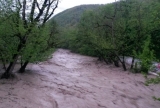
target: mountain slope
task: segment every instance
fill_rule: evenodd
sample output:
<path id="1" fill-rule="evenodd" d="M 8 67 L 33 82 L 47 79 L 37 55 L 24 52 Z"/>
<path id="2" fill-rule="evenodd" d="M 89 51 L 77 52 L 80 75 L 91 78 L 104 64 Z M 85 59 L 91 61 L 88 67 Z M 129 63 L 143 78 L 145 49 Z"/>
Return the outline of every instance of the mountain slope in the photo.
<path id="1" fill-rule="evenodd" d="M 57 22 L 60 27 L 74 27 L 79 21 L 81 17 L 81 16 L 83 13 L 84 12 L 88 10 L 93 10 L 98 8 L 103 5 L 99 5 L 95 4 L 97 5 L 84 5 L 76 6 L 72 8 L 66 10 L 54 16 L 51 20 L 53 20 L 53 19 Z"/>

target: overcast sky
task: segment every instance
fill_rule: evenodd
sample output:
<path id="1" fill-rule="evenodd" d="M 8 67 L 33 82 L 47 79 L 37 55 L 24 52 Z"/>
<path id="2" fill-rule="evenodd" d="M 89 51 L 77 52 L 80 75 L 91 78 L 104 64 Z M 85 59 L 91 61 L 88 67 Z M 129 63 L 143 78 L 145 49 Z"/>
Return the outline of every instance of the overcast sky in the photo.
<path id="1" fill-rule="evenodd" d="M 62 11 L 72 7 L 84 4 L 105 4 L 110 3 L 116 1 L 114 0 L 60 0 L 60 2 L 57 9 L 56 9 L 54 14 L 56 14 Z"/>

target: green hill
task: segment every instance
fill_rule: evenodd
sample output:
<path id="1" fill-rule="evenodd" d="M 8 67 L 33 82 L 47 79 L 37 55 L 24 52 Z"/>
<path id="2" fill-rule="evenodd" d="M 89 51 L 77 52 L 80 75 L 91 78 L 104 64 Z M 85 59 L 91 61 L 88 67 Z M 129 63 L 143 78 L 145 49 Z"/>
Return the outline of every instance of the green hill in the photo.
<path id="1" fill-rule="evenodd" d="M 66 10 L 54 16 L 51 20 L 54 19 L 57 23 L 59 26 L 60 27 L 66 27 L 64 28 L 69 27 L 74 27 L 79 21 L 81 17 L 81 16 L 83 13 L 84 12 L 88 10 L 93 10 L 98 8 L 103 5 L 100 5 L 95 4 L 93 5 L 84 5 L 76 6 L 72 8 Z"/>

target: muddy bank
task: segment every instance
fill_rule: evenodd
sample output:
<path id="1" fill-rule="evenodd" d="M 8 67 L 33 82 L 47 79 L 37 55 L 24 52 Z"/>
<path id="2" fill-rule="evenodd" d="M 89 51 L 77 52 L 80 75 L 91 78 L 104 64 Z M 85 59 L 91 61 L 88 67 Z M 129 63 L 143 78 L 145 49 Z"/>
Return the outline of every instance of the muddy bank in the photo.
<path id="1" fill-rule="evenodd" d="M 77 54 L 72 53 L 67 50 L 59 49 L 53 54 L 53 58 L 45 62 L 38 64 L 30 64 L 26 73 L 22 75 L 23 74 L 17 74 L 17 78 L 8 80 L 0 80 L 0 108 L 160 108 L 160 102 L 152 100 L 152 96 L 156 96 L 160 97 L 160 85 L 152 85 L 148 87 L 144 85 L 144 81 L 145 81 L 144 77 L 140 74 L 132 74 L 128 72 L 124 72 L 122 68 L 116 68 L 110 65 L 108 66 L 104 63 L 100 63 L 96 58 L 84 56 Z"/>

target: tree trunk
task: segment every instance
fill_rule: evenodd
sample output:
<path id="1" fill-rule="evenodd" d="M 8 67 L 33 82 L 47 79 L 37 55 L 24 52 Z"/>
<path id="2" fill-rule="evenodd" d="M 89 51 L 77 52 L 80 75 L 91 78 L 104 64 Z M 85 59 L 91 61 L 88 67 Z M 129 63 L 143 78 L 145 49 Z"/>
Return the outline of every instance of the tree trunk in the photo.
<path id="1" fill-rule="evenodd" d="M 122 59 L 123 59 L 122 61 L 118 55 L 117 56 L 117 57 L 120 62 L 121 63 L 124 70 L 125 72 L 127 69 L 125 63 L 125 58 L 124 54 Z"/>
<path id="2" fill-rule="evenodd" d="M 6 72 L 7 67 L 6 69 L 6 61 L 2 59 L 1 60 L 3 65 L 3 68 Z"/>
<path id="3" fill-rule="evenodd" d="M 119 67 L 119 63 L 118 60 L 115 60 L 113 61 L 115 66 L 118 67 Z"/>
<path id="4" fill-rule="evenodd" d="M 134 63 L 135 58 L 133 56 L 131 65 L 130 69 L 133 69 Z"/>
<path id="5" fill-rule="evenodd" d="M 125 62 L 125 58 L 123 54 L 123 59 L 122 64 L 124 71 L 128 70 L 126 68 Z"/>
<path id="6" fill-rule="evenodd" d="M 124 71 L 126 71 L 126 69 L 127 71 L 126 66 L 124 61 L 122 64 Z"/>
<path id="7" fill-rule="evenodd" d="M 100 61 L 102 61 L 103 60 L 101 56 L 99 56 L 98 59 Z"/>
<path id="8" fill-rule="evenodd" d="M 106 59 L 108 62 L 108 64 L 112 64 L 113 62 L 111 58 L 109 57 L 106 58 Z"/>
<path id="9" fill-rule="evenodd" d="M 107 65 L 108 64 L 109 64 L 108 60 L 104 58 L 103 59 Z"/>
<path id="10" fill-rule="evenodd" d="M 3 73 L 1 77 L 3 80 L 3 78 L 7 79 L 11 77 L 12 76 L 12 72 L 16 64 L 18 58 L 18 54 L 16 54 L 13 56 L 13 60 L 15 61 L 11 62 L 10 63 L 4 74 Z"/>
<path id="11" fill-rule="evenodd" d="M 26 66 L 28 65 L 29 61 L 26 61 L 24 64 L 24 66 L 23 64 L 19 70 L 19 73 L 24 73 L 25 71 Z"/>
<path id="12" fill-rule="evenodd" d="M 18 54 L 14 54 L 12 58 L 14 60 L 11 62 L 10 63 L 4 74 L 2 74 L 1 78 L 3 78 L 7 79 L 11 77 L 12 77 L 12 72 L 15 66 L 18 59 L 19 54 L 18 56 Z M 20 42 L 18 46 L 17 51 L 18 53 L 20 51 L 22 47 L 22 43 Z"/>

